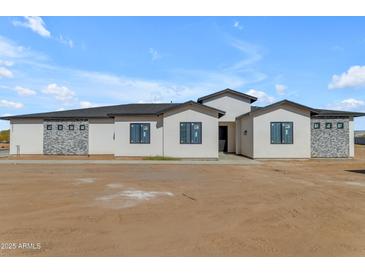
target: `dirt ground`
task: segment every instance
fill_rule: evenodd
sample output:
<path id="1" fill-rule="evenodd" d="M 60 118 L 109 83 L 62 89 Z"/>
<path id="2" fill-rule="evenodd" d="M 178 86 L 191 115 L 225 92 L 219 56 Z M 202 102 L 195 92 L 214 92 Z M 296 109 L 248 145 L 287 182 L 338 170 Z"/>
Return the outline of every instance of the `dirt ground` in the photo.
<path id="1" fill-rule="evenodd" d="M 356 148 L 357 158 L 353 160 L 309 160 L 263 161 L 257 165 L 94 165 L 90 164 L 80 165 L 0 165 L 0 256 L 365 256 L 365 146 Z"/>

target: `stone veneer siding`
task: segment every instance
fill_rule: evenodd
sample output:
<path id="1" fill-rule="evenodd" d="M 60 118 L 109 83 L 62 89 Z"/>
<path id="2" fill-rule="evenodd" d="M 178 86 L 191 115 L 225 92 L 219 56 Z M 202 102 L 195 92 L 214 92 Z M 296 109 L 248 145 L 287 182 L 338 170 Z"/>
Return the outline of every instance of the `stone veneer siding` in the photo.
<path id="1" fill-rule="evenodd" d="M 44 137 L 43 146 L 43 150 L 44 154 L 50 154 L 73 155 L 83 155 L 88 154 L 88 139 L 89 125 L 87 120 L 44 120 L 43 127 L 44 128 L 43 133 Z M 52 125 L 52 130 L 47 130 L 47 125 Z M 63 130 L 58 130 L 58 125 L 63 125 Z M 74 125 L 74 130 L 69 130 L 69 125 Z M 80 125 L 85 125 L 85 130 L 80 130 Z"/>
<path id="2" fill-rule="evenodd" d="M 349 157 L 349 118 L 312 118 L 311 121 L 311 153 L 312 157 L 329 157 L 334 158 Z M 326 129 L 324 125 L 328 122 L 332 122 L 332 129 Z M 344 129 L 337 129 L 337 123 L 341 121 L 344 125 Z M 314 129 L 314 123 L 320 122 L 320 129 Z"/>

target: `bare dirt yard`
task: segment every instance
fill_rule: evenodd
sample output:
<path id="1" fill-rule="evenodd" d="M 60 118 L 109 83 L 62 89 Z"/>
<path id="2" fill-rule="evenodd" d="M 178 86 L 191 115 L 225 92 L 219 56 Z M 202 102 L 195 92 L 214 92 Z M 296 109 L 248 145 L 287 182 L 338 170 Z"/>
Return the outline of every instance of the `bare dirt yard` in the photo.
<path id="1" fill-rule="evenodd" d="M 309 160 L 263 161 L 257 165 L 94 165 L 90 164 L 78 165 L 44 165 L 0 164 L 0 230 L 1 256 L 365 256 L 365 147 L 357 147 L 357 158 L 353 160 Z M 8 249 L 12 242 L 17 249 Z"/>

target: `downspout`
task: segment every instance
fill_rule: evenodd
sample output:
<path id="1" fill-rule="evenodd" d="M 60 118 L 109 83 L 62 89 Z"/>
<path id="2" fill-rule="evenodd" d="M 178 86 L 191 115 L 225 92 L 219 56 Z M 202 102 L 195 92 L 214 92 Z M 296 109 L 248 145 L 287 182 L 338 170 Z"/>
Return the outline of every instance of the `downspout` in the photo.
<path id="1" fill-rule="evenodd" d="M 164 119 L 162 115 L 162 156 L 164 157 L 165 156 L 164 151 Z"/>

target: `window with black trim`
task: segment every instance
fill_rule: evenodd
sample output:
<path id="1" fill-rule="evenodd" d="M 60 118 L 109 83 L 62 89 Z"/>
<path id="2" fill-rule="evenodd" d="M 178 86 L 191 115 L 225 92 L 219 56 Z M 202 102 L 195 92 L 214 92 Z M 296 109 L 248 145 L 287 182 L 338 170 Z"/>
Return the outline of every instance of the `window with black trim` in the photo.
<path id="1" fill-rule="evenodd" d="M 47 125 L 46 128 L 48 130 L 52 130 L 52 125 Z"/>
<path id="2" fill-rule="evenodd" d="M 320 123 L 319 122 L 315 122 L 313 126 L 314 129 L 320 129 Z"/>
<path id="3" fill-rule="evenodd" d="M 63 130 L 63 125 L 57 125 L 57 129 L 61 131 Z"/>
<path id="4" fill-rule="evenodd" d="M 80 125 L 79 128 L 80 131 L 82 131 L 86 129 L 86 126 L 84 125 Z"/>
<path id="5" fill-rule="evenodd" d="M 69 130 L 73 131 L 74 129 L 74 125 L 69 125 L 68 128 Z"/>
<path id="6" fill-rule="evenodd" d="M 326 130 L 327 129 L 331 129 L 332 127 L 332 123 L 330 122 L 326 122 L 325 125 Z"/>
<path id="7" fill-rule="evenodd" d="M 133 144 L 149 144 L 150 142 L 150 123 L 131 123 L 130 126 L 130 143 Z"/>
<path id="8" fill-rule="evenodd" d="M 180 122 L 180 144 L 202 144 L 202 123 L 200 122 Z"/>
<path id="9" fill-rule="evenodd" d="M 338 122 L 337 125 L 337 129 L 343 129 L 344 127 L 344 123 L 342 122 Z"/>
<path id="10" fill-rule="evenodd" d="M 271 122 L 271 144 L 293 144 L 293 122 Z"/>

